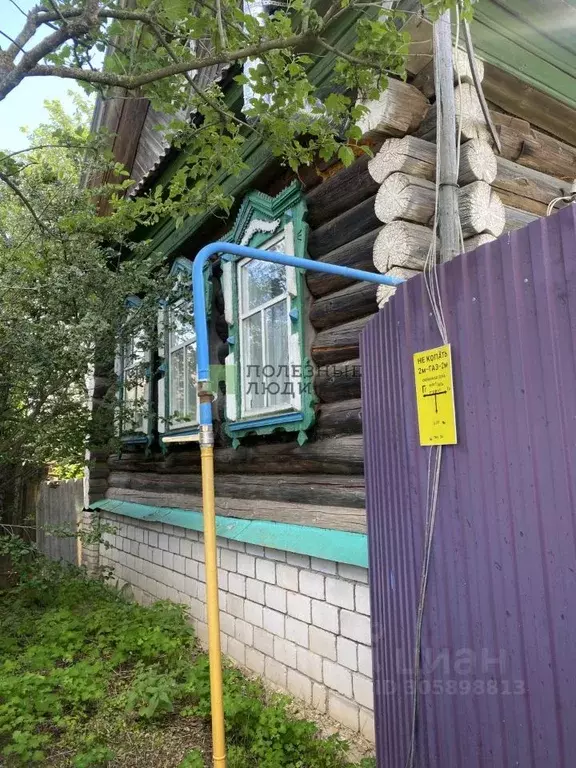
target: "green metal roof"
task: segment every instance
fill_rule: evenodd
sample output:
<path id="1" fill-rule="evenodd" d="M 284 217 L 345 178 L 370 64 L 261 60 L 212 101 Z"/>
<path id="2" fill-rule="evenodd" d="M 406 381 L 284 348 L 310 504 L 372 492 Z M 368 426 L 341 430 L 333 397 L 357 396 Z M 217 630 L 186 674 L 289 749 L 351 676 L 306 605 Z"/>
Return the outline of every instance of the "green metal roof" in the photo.
<path id="1" fill-rule="evenodd" d="M 474 10 L 474 20 L 472 24 L 472 35 L 477 54 L 490 63 L 510 73 L 539 90 L 571 106 L 576 108 L 576 0 L 479 0 Z"/>

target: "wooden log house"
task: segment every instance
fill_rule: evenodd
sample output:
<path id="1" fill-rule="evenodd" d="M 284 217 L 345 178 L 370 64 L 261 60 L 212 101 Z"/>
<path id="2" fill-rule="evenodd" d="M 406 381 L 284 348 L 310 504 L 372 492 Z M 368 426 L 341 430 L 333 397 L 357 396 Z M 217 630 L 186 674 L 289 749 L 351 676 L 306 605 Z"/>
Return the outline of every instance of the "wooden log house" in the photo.
<path id="1" fill-rule="evenodd" d="M 371 318 L 395 290 L 317 273 L 298 274 L 286 268 L 221 257 L 212 261 L 208 277 L 211 353 L 215 368 L 222 365 L 214 408 L 217 427 L 215 459 L 218 530 L 221 539 L 223 642 L 228 655 L 369 737 L 372 733 L 370 644 L 362 437 L 360 334 Z M 409 82 L 396 81 L 371 105 L 363 127 L 374 157 L 361 156 L 347 169 L 337 163 L 308 170 L 297 179 L 279 168 L 260 144 L 249 144 L 248 170 L 225 184 L 238 203 L 226 224 L 211 215 L 190 217 L 178 231 L 168 221 L 153 234 L 151 247 L 162 251 L 177 273 L 187 274 L 200 247 L 223 237 L 237 243 L 281 250 L 316 260 L 411 278 L 423 270 L 433 237 L 436 157 L 430 23 L 416 14 L 407 23 L 413 39 L 408 60 Z M 162 331 L 159 347 L 150 350 L 147 395 L 151 404 L 148 417 L 121 434 L 122 450 L 112 455 L 94 451 L 90 466 L 89 493 L 92 510 L 120 528 L 110 537 L 111 549 L 96 552 L 98 563 L 115 566 L 119 580 L 131 584 L 139 600 L 166 597 L 186 601 L 200 636 L 205 630 L 201 548 L 201 491 L 194 388 L 194 337 L 190 326 L 175 334 Z M 482 0 L 473 27 L 485 95 L 503 150 L 497 153 L 462 51 L 457 56 L 455 90 L 461 144 L 459 194 L 464 249 L 473 250 L 543 215 L 554 198 L 568 205 L 576 176 L 576 91 L 542 54 L 525 50 L 522 70 L 506 59 L 506 46 L 488 33 L 493 17 L 518 32 L 501 7 L 511 5 Z M 163 121 L 148 105 L 130 113 L 130 99 L 101 108 L 100 120 L 115 125 L 117 158 L 132 168 L 135 195 L 154 187 L 161 175 L 169 174 L 176 156 L 152 128 Z M 96 408 L 110 383 L 97 377 L 94 401 Z M 537 22 L 528 14 L 522 23 L 532 30 Z M 226 72 L 216 69 L 209 77 L 226 78 Z M 537 78 L 544 69 L 550 74 L 544 83 Z"/>

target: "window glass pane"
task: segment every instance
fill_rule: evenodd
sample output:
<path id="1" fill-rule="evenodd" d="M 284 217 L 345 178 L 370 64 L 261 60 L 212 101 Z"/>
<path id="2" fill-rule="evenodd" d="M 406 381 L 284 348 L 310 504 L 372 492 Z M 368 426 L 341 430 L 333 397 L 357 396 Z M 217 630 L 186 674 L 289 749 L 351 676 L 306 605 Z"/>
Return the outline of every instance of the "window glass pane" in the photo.
<path id="1" fill-rule="evenodd" d="M 135 366 L 144 361 L 147 347 L 145 332 L 141 331 L 135 336 L 131 337 L 125 345 L 123 350 L 124 360 L 124 367 L 127 368 Z"/>
<path id="2" fill-rule="evenodd" d="M 170 409 L 171 415 L 176 414 L 180 416 L 184 413 L 185 408 L 184 395 L 184 349 L 181 348 L 171 354 L 170 359 L 170 369 L 169 373 L 170 381 Z"/>
<path id="3" fill-rule="evenodd" d="M 137 378 L 134 390 L 135 395 L 134 402 L 133 425 L 133 429 L 136 431 L 144 431 L 144 415 L 148 405 L 144 402 L 145 392 L 145 376 L 141 373 Z"/>
<path id="4" fill-rule="evenodd" d="M 124 429 L 130 429 L 134 419 L 134 407 L 136 396 L 136 389 L 132 381 L 126 380 L 125 385 L 123 401 L 124 401 L 124 411 L 125 415 L 124 420 Z"/>
<path id="5" fill-rule="evenodd" d="M 182 345 L 188 341 L 195 340 L 191 302 L 177 304 L 170 313 L 170 324 L 171 328 L 170 335 L 170 348 L 172 349 Z"/>
<path id="6" fill-rule="evenodd" d="M 146 403 L 144 402 L 145 388 L 145 381 L 144 377 L 136 377 L 133 371 L 131 376 L 125 380 L 125 385 L 123 401 L 124 403 L 124 432 L 144 431 L 144 415 L 146 408 Z"/>
<path id="7" fill-rule="evenodd" d="M 286 269 L 281 265 L 251 260 L 241 266 L 241 279 L 242 309 L 244 313 L 252 310 L 278 296 L 286 293 Z"/>
<path id="8" fill-rule="evenodd" d="M 246 406 L 249 411 L 264 407 L 265 401 L 262 378 L 263 352 L 261 322 L 261 313 L 257 313 L 242 321 L 242 364 L 241 377 Z"/>
<path id="9" fill-rule="evenodd" d="M 287 373 L 289 369 L 288 330 L 287 301 L 283 300 L 264 310 L 264 325 L 266 341 L 266 372 L 273 375 L 263 377 L 267 391 L 267 406 L 276 408 L 289 404 L 291 400 L 290 393 L 286 391 L 286 385 L 290 379 Z"/>
<path id="10" fill-rule="evenodd" d="M 188 345 L 186 348 L 186 371 L 187 393 L 187 420 L 194 422 L 197 420 L 197 392 L 196 388 L 197 382 L 196 353 L 195 345 Z"/>

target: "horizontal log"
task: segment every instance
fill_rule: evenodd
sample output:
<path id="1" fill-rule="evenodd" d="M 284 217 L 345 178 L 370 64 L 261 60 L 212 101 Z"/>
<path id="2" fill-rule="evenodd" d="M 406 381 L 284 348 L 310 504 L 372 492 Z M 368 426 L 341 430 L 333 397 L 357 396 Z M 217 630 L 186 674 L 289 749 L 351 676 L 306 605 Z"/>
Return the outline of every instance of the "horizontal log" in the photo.
<path id="1" fill-rule="evenodd" d="M 461 83 L 473 83 L 472 71 L 470 65 L 467 52 L 459 48 L 455 52 L 453 60 L 454 85 Z M 413 81 L 413 85 L 419 89 L 428 98 L 435 96 L 435 89 L 434 63 L 432 59 L 424 68 L 423 67 Z M 475 58 L 479 79 L 482 80 L 484 76 L 484 64 L 480 59 Z"/>
<path id="2" fill-rule="evenodd" d="M 259 475 L 225 474 L 215 476 L 215 489 L 217 497 L 228 497 L 242 499 L 261 499 L 289 503 L 308 503 L 312 498 L 316 504 L 323 506 L 346 506 L 363 509 L 365 505 L 364 478 L 360 476 L 354 477 L 338 475 L 279 475 Z M 200 472 L 193 474 L 157 474 L 146 472 L 112 472 L 110 476 L 109 488 L 119 488 L 168 494 L 175 493 L 202 496 L 202 480 Z"/>
<path id="3" fill-rule="evenodd" d="M 374 194 L 367 199 L 347 210 L 311 232 L 308 239 L 308 253 L 312 258 L 317 259 L 379 228 L 381 224 L 374 213 Z"/>
<path id="4" fill-rule="evenodd" d="M 401 173 L 395 173 L 386 178 L 376 196 L 375 205 L 375 213 L 379 220 L 387 224 L 397 219 L 402 219 L 421 224 L 426 224 L 430 222 L 434 214 L 436 195 L 435 184 L 427 180 Z"/>
<path id="5" fill-rule="evenodd" d="M 500 156 L 497 161 L 497 175 L 493 185 L 498 192 L 504 204 L 530 212 L 536 215 L 546 215 L 546 209 L 551 200 L 569 194 L 571 184 L 559 180 L 554 177 L 536 170 L 522 166 Z"/>
<path id="6" fill-rule="evenodd" d="M 502 156 L 507 159 L 529 168 L 545 173 L 562 180 L 572 182 L 576 177 L 576 148 L 537 130 L 528 121 L 512 116 L 492 111 L 491 116 L 497 128 L 502 148 Z"/>
<path id="7" fill-rule="evenodd" d="M 511 231 L 522 228 L 526 226 L 537 219 L 537 215 L 521 210 L 509 206 L 505 206 L 506 223 L 505 224 L 505 231 Z"/>
<path id="8" fill-rule="evenodd" d="M 394 221 L 382 228 L 374 244 L 373 257 L 376 268 L 382 273 L 387 273 L 394 267 L 423 270 L 432 240 L 432 229 L 421 225 L 403 221 Z"/>
<path id="9" fill-rule="evenodd" d="M 360 397 L 361 381 L 361 366 L 359 358 L 325 366 L 319 367 L 314 379 L 314 385 L 317 396 L 322 403 L 334 403 Z M 319 430 L 324 416 L 324 409 L 322 405 L 318 424 Z"/>
<path id="10" fill-rule="evenodd" d="M 382 184 L 376 197 L 375 206 L 376 214 L 380 220 L 386 223 L 401 219 L 420 224 L 428 224 L 433 219 L 436 199 L 435 183 L 399 172 L 388 177 Z M 503 230 L 505 221 L 504 210 L 501 200 L 488 184 L 478 180 L 459 189 L 459 203 L 462 228 L 465 237 L 485 232 L 498 236 Z M 386 227 L 377 238 L 381 240 L 386 238 Z M 399 266 L 412 266 L 407 263 Z"/>
<path id="11" fill-rule="evenodd" d="M 368 157 L 364 155 L 347 168 L 344 168 L 306 195 L 306 200 L 308 208 L 308 222 L 312 228 L 316 228 L 373 195 L 377 192 L 378 186 L 372 179 L 368 171 Z"/>
<path id="12" fill-rule="evenodd" d="M 415 136 L 408 136 L 401 139 L 391 139 L 383 144 L 382 148 L 369 163 L 369 171 L 373 179 L 379 183 L 384 182 L 391 174 L 399 172 L 431 181 L 435 181 L 437 145 Z M 463 185 L 479 180 L 491 183 L 496 176 L 497 167 L 495 154 L 488 142 L 473 138 L 461 147 L 459 177 L 459 183 Z"/>
<path id="13" fill-rule="evenodd" d="M 424 261 L 427 254 L 427 247 L 425 254 L 423 248 L 419 258 L 425 257 L 421 262 L 420 269 L 410 269 L 398 267 L 389 268 L 386 272 L 389 276 L 399 277 L 407 280 L 422 273 L 424 266 Z M 464 242 L 465 252 L 474 250 L 482 245 L 495 240 L 495 236 L 488 233 L 484 233 L 467 238 Z M 387 301 L 394 295 L 397 289 L 392 286 L 380 285 L 377 290 L 376 300 L 379 308 L 382 308 Z M 385 266 L 385 258 L 391 258 L 381 251 L 382 266 Z M 412 259 L 410 263 L 415 264 L 414 254 L 412 254 Z M 396 222 L 393 222 L 389 227 L 393 227 Z M 429 229 L 430 235 L 428 242 L 430 241 L 431 233 Z M 414 227 L 419 225 L 409 225 Z M 375 249 L 375 259 L 377 258 Z"/>
<path id="14" fill-rule="evenodd" d="M 377 222 L 378 228 L 332 251 L 321 257 L 317 261 L 374 272 L 374 267 L 372 259 L 372 253 L 375 241 L 380 229 L 380 222 Z M 309 290 L 312 295 L 316 297 L 325 295 L 352 285 L 355 281 L 336 275 L 330 275 L 316 272 L 308 271 L 306 277 Z"/>
<path id="15" fill-rule="evenodd" d="M 414 131 L 418 128 L 428 111 L 430 105 L 425 95 L 417 88 L 405 82 L 390 78 L 386 89 L 382 91 L 378 99 L 360 102 L 368 111 L 358 120 L 358 125 L 364 135 L 403 136 Z"/>
<path id="16" fill-rule="evenodd" d="M 391 174 L 399 172 L 433 181 L 436 173 L 436 145 L 415 136 L 407 136 L 400 139 L 391 139 L 385 142 L 378 153 L 368 162 L 368 169 L 373 179 L 381 185 Z"/>
<path id="17" fill-rule="evenodd" d="M 485 182 L 477 181 L 460 189 L 458 195 L 461 226 L 465 238 L 486 232 L 497 237 L 503 232 L 505 223 L 505 215 L 504 206 L 498 194 Z"/>
<path id="18" fill-rule="evenodd" d="M 473 139 L 490 140 L 490 136 L 479 99 L 474 86 L 468 83 L 464 83 L 455 89 L 455 97 L 457 132 L 463 142 Z M 430 109 L 427 116 L 416 133 L 419 137 L 434 142 L 436 134 L 436 103 Z"/>
<path id="19" fill-rule="evenodd" d="M 376 298 L 378 307 L 381 309 L 397 291 L 398 287 L 395 286 L 379 285 L 377 290 L 377 294 Z M 394 267 L 386 273 L 391 276 L 407 280 L 423 273 L 420 271 L 404 268 Z"/>
<path id="20" fill-rule="evenodd" d="M 236 449 L 230 448 L 215 448 L 215 472 L 233 473 L 277 474 L 280 466 L 284 474 L 294 474 L 307 473 L 316 474 L 357 475 L 363 473 L 363 458 L 362 439 L 355 436 L 345 438 L 318 440 L 311 441 L 301 446 L 294 440 L 287 442 L 268 442 L 252 446 L 243 445 Z M 116 471 L 129 471 L 156 472 L 160 474 L 189 473 L 200 468 L 200 453 L 198 448 L 194 447 L 169 454 L 164 460 L 159 456 L 151 457 L 133 456 L 128 459 L 114 455 L 109 458 L 109 467 Z"/>
<path id="21" fill-rule="evenodd" d="M 362 533 L 366 531 L 365 510 L 358 508 L 337 507 L 307 504 L 292 504 L 263 500 L 251 500 L 227 497 L 216 497 L 216 515 L 250 520 L 262 520 Z M 115 488 L 108 491 L 106 498 L 114 500 L 154 506 L 169 507 L 181 509 L 202 510 L 202 496 L 177 493 L 167 494 L 151 491 L 143 491 L 119 488 Z"/>
<path id="22" fill-rule="evenodd" d="M 87 469 L 87 474 L 90 481 L 91 482 L 95 480 L 106 479 L 108 476 L 110 471 L 107 462 L 100 461 L 95 465 L 89 466 Z"/>
<path id="23" fill-rule="evenodd" d="M 482 181 L 492 184 L 497 174 L 497 158 L 492 148 L 488 142 L 480 139 L 471 139 L 461 146 L 459 176 L 458 181 L 461 186 L 477 181 Z"/>
<path id="24" fill-rule="evenodd" d="M 483 83 L 483 89 L 487 100 L 501 108 L 505 112 L 525 120 L 552 135 L 576 147 L 576 110 L 521 80 L 517 77 L 491 64 L 485 63 L 485 75 Z"/>
<path id="25" fill-rule="evenodd" d="M 98 478 L 94 479 L 90 478 L 89 483 L 89 489 L 90 493 L 100 494 L 103 496 L 108 486 L 108 478 Z"/>
<path id="26" fill-rule="evenodd" d="M 546 216 L 547 209 L 547 205 L 527 198 L 517 194 L 503 190 L 498 190 L 498 195 L 506 207 L 513 208 L 531 215 L 535 218 L 543 217 Z"/>
<path id="27" fill-rule="evenodd" d="M 373 313 L 377 310 L 376 299 L 376 287 L 373 283 L 357 282 L 348 287 L 313 301 L 310 309 L 309 318 L 314 328 L 320 330 L 333 327 L 357 318 Z"/>
<path id="28" fill-rule="evenodd" d="M 496 237 L 488 233 L 483 233 L 469 238 L 464 240 L 465 251 L 468 252 L 472 251 L 481 246 L 488 243 L 495 241 Z"/>
<path id="29" fill-rule="evenodd" d="M 361 398 L 345 400 L 332 403 L 327 403 L 322 405 L 320 411 L 317 430 L 318 434 L 326 437 L 341 434 L 354 434 L 362 432 L 362 421 Z"/>
<path id="30" fill-rule="evenodd" d="M 359 340 L 361 332 L 372 316 L 367 316 L 333 328 L 327 329 L 319 332 L 314 339 L 312 345 L 312 358 L 317 365 L 326 365 L 336 363 L 355 358 L 359 356 Z"/>

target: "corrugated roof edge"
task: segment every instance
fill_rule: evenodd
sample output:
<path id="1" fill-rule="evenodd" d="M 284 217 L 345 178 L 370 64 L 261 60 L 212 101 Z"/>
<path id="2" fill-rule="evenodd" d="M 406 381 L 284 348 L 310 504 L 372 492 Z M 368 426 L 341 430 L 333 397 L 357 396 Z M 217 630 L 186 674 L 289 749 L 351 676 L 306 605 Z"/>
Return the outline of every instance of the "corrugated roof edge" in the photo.
<path id="1" fill-rule="evenodd" d="M 163 148 L 152 166 L 130 190 L 127 197 L 134 198 L 152 184 L 168 163 L 173 148 L 171 144 L 166 141 Z M 198 84 L 203 86 L 216 84 L 220 84 L 224 81 L 225 75 L 229 72 L 231 64 L 224 64 L 209 68 L 208 71 L 202 72 L 203 76 L 202 80 Z M 188 116 L 189 121 L 193 119 L 196 113 L 191 111 Z M 209 72 L 213 72 L 212 77 Z"/>

